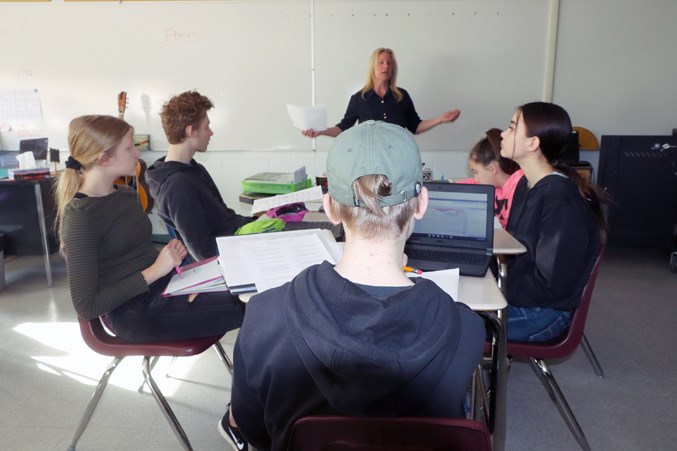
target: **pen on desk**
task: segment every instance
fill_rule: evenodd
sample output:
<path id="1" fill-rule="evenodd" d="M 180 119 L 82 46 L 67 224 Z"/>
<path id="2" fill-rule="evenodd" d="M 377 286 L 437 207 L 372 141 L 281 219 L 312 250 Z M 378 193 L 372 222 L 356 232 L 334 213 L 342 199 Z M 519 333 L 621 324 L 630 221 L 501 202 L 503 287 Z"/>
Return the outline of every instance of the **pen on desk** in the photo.
<path id="1" fill-rule="evenodd" d="M 419 269 L 413 268 L 408 266 L 404 266 L 403 268 L 405 272 L 411 272 L 421 275 L 419 274 L 423 274 L 423 271 Z"/>

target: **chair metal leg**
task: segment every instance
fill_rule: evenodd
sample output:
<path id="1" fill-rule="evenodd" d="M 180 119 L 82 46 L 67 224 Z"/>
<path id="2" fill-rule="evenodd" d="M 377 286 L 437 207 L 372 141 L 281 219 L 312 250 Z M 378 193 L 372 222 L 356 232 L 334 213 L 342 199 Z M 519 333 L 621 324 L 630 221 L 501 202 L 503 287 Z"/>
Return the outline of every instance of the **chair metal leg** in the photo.
<path id="1" fill-rule="evenodd" d="M 170 378 L 172 378 L 171 370 L 175 362 L 178 358 L 179 357 L 173 356 L 167 368 L 167 370 L 165 374 L 165 377 Z M 154 365 L 151 361 L 151 372 L 154 368 Z"/>
<path id="2" fill-rule="evenodd" d="M 216 341 L 213 346 L 219 357 L 226 367 L 232 377 L 233 374 L 233 365 L 231 360 L 227 354 L 219 341 Z"/>
<path id="3" fill-rule="evenodd" d="M 531 358 L 529 360 L 532 367 L 540 379 L 544 384 L 554 399 L 560 413 L 582 449 L 585 451 L 591 451 L 590 446 L 582 430 L 551 372 L 543 360 Z"/>
<path id="4" fill-rule="evenodd" d="M 595 372 L 599 377 L 604 377 L 604 372 L 590 345 L 585 334 L 582 335 L 581 345 L 588 359 L 592 365 Z"/>
<path id="5" fill-rule="evenodd" d="M 502 320 L 497 314 L 490 312 L 478 312 L 483 318 L 485 322 L 491 329 L 493 333 L 492 346 L 492 354 L 490 376 L 490 387 L 491 396 L 489 397 L 488 428 L 492 435 L 493 449 L 499 451 L 504 449 L 506 433 L 507 379 L 508 362 L 506 338 L 505 331 Z"/>
<path id="6" fill-rule="evenodd" d="M 233 372 L 232 367 L 232 362 L 231 360 L 220 343 L 221 342 L 216 342 L 213 346 L 219 357 L 226 367 L 232 377 Z M 174 356 L 169 364 L 165 377 L 172 378 L 171 369 L 178 357 Z M 151 371 L 153 370 L 157 362 L 158 357 L 154 357 L 151 361 Z M 145 381 L 139 388 L 138 392 L 142 392 L 145 385 Z"/>
<path id="7" fill-rule="evenodd" d="M 144 377 L 150 388 L 155 398 L 163 412 L 167 420 L 170 424 L 174 432 L 186 451 L 191 451 L 193 450 L 188 438 L 162 393 L 152 377 L 151 372 L 150 359 L 147 355 L 143 360 L 142 368 Z"/>
<path id="8" fill-rule="evenodd" d="M 490 412 L 488 392 L 484 380 L 484 371 L 482 363 L 480 363 L 471 380 L 471 393 L 470 397 L 471 401 L 470 410 L 470 418 L 483 423 L 484 424 L 489 425 Z"/>
<path id="9" fill-rule="evenodd" d="M 108 366 L 100 379 L 98 384 L 85 410 L 68 449 L 68 451 L 74 451 L 79 440 L 87 426 L 107 385 L 109 379 L 112 374 L 124 357 L 115 357 Z"/>
<path id="10" fill-rule="evenodd" d="M 152 371 L 155 367 L 160 357 L 158 356 L 154 356 L 150 361 L 150 371 Z M 143 393 L 146 383 L 144 380 L 140 385 L 137 390 L 138 393 Z M 173 363 L 176 358 L 177 357 L 173 357 L 173 361 L 169 364 Z"/>

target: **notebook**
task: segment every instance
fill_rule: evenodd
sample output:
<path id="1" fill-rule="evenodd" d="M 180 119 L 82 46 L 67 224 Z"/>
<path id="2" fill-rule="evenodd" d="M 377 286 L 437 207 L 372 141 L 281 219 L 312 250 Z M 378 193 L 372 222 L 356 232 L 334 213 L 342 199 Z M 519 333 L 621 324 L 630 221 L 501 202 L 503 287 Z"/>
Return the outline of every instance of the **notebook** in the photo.
<path id="1" fill-rule="evenodd" d="M 407 241 L 405 251 L 408 257 L 407 265 L 425 271 L 440 270 L 450 268 L 459 268 L 460 275 L 481 277 L 485 275 L 493 253 L 494 205 L 494 187 L 490 185 L 445 183 L 446 182 L 429 182 L 424 184 L 429 190 L 429 204 L 425 216 L 415 223 L 414 231 Z"/>

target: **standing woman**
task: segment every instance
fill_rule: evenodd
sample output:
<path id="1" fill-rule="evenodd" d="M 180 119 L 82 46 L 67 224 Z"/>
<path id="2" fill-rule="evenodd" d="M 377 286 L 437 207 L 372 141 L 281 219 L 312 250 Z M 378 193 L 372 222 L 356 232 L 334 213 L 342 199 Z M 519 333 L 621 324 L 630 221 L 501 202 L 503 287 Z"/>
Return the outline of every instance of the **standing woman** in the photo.
<path id="1" fill-rule="evenodd" d="M 201 293 L 194 302 L 187 296 L 164 298 L 162 294 L 176 267 L 186 255 L 186 248 L 178 240 L 172 240 L 158 252 L 152 240 L 152 225 L 137 200 L 135 190 L 113 184 L 118 177 L 133 175 L 140 152 L 133 144 L 133 128 L 123 120 L 110 116 L 89 115 L 76 118 L 70 124 L 68 137 L 70 152 L 65 171 L 60 175 L 56 189 L 58 208 L 58 228 L 62 250 L 66 258 L 71 296 L 77 314 L 83 321 L 106 316 L 117 335 L 128 341 L 141 342 L 176 340 L 218 335 L 239 327 L 244 317 L 244 305 L 228 293 Z"/>
<path id="2" fill-rule="evenodd" d="M 526 253 L 509 258 L 507 291 L 508 311 L 508 339 L 515 341 L 545 341 L 560 335 L 569 326 L 572 313 L 579 305 L 583 291 L 605 238 L 606 224 L 601 208 L 601 196 L 596 189 L 560 160 L 559 156 L 571 132 L 571 121 L 565 109 L 551 103 L 536 102 L 523 105 L 514 113 L 508 129 L 502 132 L 501 155 L 518 163 L 526 176 L 520 180 L 516 189 L 507 230 L 527 248 Z"/>
<path id="3" fill-rule="evenodd" d="M 314 138 L 321 135 L 334 137 L 356 124 L 369 120 L 382 121 L 399 125 L 416 134 L 422 133 L 440 124 L 454 121 L 460 116 L 460 110 L 448 111 L 433 119 L 421 120 L 407 91 L 396 85 L 398 68 L 394 53 L 390 48 L 378 48 L 371 54 L 365 86 L 352 96 L 343 119 L 335 126 L 319 131 L 310 129 L 302 131 L 303 135 Z"/>

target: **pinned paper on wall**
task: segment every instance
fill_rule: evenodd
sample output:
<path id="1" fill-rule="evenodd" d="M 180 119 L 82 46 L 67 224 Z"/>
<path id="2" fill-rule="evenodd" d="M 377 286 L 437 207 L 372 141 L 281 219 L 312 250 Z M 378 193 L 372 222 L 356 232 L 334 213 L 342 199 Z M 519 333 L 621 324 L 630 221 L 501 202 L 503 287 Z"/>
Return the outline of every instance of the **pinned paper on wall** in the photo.
<path id="1" fill-rule="evenodd" d="M 42 120 L 41 104 L 39 91 L 36 89 L 6 89 L 0 91 L 0 123 L 7 124 L 40 124 Z"/>
<path id="2" fill-rule="evenodd" d="M 38 137 L 43 135 L 42 130 L 43 122 L 40 95 L 38 89 L 0 89 L 0 149 L 11 150 L 15 150 L 19 149 L 19 144 L 22 139 Z"/>

